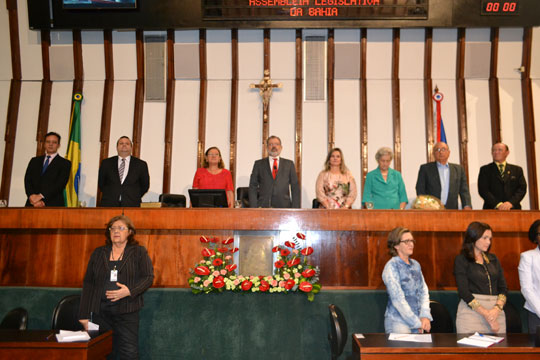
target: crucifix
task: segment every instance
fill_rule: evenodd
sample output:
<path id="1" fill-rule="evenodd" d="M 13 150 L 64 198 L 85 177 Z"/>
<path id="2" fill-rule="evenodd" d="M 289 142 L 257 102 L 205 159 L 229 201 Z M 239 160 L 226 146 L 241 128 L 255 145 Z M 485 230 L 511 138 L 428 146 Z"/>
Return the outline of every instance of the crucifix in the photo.
<path id="1" fill-rule="evenodd" d="M 250 88 L 254 89 L 255 88 L 259 90 L 259 94 L 261 97 L 263 105 L 263 141 L 266 141 L 269 135 L 268 133 L 269 105 L 272 94 L 274 88 L 282 88 L 282 83 L 275 84 L 271 82 L 270 73 L 269 69 L 265 69 L 263 79 L 257 84 L 250 84 Z M 264 147 L 263 156 L 266 156 L 266 147 Z"/>

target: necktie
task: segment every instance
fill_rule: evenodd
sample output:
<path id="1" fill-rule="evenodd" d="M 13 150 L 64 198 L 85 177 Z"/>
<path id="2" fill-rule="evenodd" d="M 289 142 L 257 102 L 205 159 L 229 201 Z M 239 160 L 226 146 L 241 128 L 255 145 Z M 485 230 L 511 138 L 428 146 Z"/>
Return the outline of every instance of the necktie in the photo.
<path id="1" fill-rule="evenodd" d="M 121 184 L 123 182 L 123 178 L 125 167 L 125 159 L 122 159 L 121 163 L 119 167 L 119 174 Z"/>
<path id="2" fill-rule="evenodd" d="M 274 158 L 272 170 L 272 175 L 275 180 L 277 174 L 278 168 L 277 158 Z"/>
<path id="3" fill-rule="evenodd" d="M 43 164 L 42 173 L 43 175 L 49 165 L 50 157 L 52 156 L 48 155 L 47 155 L 45 163 Z"/>
<path id="4" fill-rule="evenodd" d="M 504 164 L 499 164 L 498 166 L 499 168 L 500 174 L 503 178 L 504 176 Z"/>

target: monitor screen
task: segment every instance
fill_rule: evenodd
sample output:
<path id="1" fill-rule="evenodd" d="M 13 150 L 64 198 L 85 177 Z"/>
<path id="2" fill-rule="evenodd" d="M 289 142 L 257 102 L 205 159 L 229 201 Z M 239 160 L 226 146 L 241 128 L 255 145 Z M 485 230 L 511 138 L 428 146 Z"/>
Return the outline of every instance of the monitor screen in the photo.
<path id="1" fill-rule="evenodd" d="M 224 189 L 188 189 L 192 207 L 222 207 L 227 208 L 228 204 L 226 192 Z"/>
<path id="2" fill-rule="evenodd" d="M 137 6 L 137 0 L 62 0 L 62 4 L 64 9 L 135 9 Z"/>

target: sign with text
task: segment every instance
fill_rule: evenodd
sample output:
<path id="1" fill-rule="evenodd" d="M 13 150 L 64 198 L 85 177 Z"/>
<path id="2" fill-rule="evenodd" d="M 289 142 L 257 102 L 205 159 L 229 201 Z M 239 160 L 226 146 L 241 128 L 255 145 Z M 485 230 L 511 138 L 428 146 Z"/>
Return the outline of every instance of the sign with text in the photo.
<path id="1" fill-rule="evenodd" d="M 424 20 L 428 18 L 428 0 L 293 0 L 203 0 L 203 20 L 242 20 L 246 21 L 255 20 L 353 20 L 415 19 Z"/>

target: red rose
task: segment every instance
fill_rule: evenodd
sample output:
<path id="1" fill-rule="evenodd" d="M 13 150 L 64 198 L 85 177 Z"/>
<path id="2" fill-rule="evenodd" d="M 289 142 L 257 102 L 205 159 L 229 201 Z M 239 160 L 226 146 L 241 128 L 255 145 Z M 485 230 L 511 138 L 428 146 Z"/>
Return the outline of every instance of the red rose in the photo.
<path id="1" fill-rule="evenodd" d="M 287 262 L 288 267 L 293 267 L 299 264 L 300 262 L 300 258 L 294 258 L 288 261 Z"/>
<path id="2" fill-rule="evenodd" d="M 250 280 L 244 280 L 241 284 L 241 288 L 243 291 L 247 291 L 250 290 L 253 284 Z"/>
<path id="3" fill-rule="evenodd" d="M 219 238 L 211 238 L 210 242 L 211 241 L 213 243 L 218 243 L 219 242 Z"/>
<path id="4" fill-rule="evenodd" d="M 288 279 L 290 280 L 287 280 L 284 286 L 285 289 L 288 290 L 292 289 L 294 287 L 295 283 L 296 282 L 292 279 Z"/>
<path id="5" fill-rule="evenodd" d="M 231 253 L 235 253 L 235 252 L 239 251 L 239 248 L 234 248 L 230 250 Z"/>
<path id="6" fill-rule="evenodd" d="M 290 253 L 291 252 L 287 249 L 281 249 L 280 253 L 281 255 L 281 256 L 285 257 L 289 255 Z"/>
<path id="7" fill-rule="evenodd" d="M 194 269 L 196 270 L 194 270 L 197 275 L 205 276 L 210 274 L 210 270 L 205 266 L 199 266 Z"/>
<path id="8" fill-rule="evenodd" d="M 310 283 L 306 281 L 305 281 L 301 283 L 300 282 L 299 289 L 304 292 L 309 292 L 313 289 L 313 285 Z"/>
<path id="9" fill-rule="evenodd" d="M 281 268 L 286 264 L 281 260 L 279 260 L 275 262 L 274 265 L 277 268 Z"/>
<path id="10" fill-rule="evenodd" d="M 307 247 L 303 249 L 302 248 L 301 253 L 302 255 L 307 256 L 311 255 L 314 251 L 312 247 Z"/>
<path id="11" fill-rule="evenodd" d="M 228 252 L 229 249 L 225 247 L 221 247 L 217 249 L 219 252 L 224 253 Z"/>
<path id="12" fill-rule="evenodd" d="M 225 268 L 226 270 L 230 272 L 234 271 L 237 267 L 237 265 L 235 264 L 228 264 L 230 265 L 226 265 Z"/>
<path id="13" fill-rule="evenodd" d="M 302 274 L 303 277 L 307 278 L 311 277 L 315 275 L 315 270 L 313 269 L 307 269 L 303 271 Z"/>
<path id="14" fill-rule="evenodd" d="M 296 235 L 299 239 L 304 240 L 306 239 L 306 236 L 305 235 L 301 233 L 297 233 Z"/>
<path id="15" fill-rule="evenodd" d="M 200 242 L 203 243 L 208 243 L 209 241 L 209 239 L 204 236 L 201 236 L 200 238 Z"/>
<path id="16" fill-rule="evenodd" d="M 272 252 L 274 252 L 274 253 L 279 251 L 280 249 L 280 247 L 278 246 L 276 246 L 272 248 Z"/>
<path id="17" fill-rule="evenodd" d="M 260 284 L 259 289 L 261 292 L 264 292 L 269 290 L 270 286 L 269 282 L 265 280 L 261 280 Z"/>
<path id="18" fill-rule="evenodd" d="M 209 257 L 215 255 L 215 251 L 212 249 L 207 248 L 203 248 L 202 253 L 203 256 L 205 257 Z"/>
<path id="19" fill-rule="evenodd" d="M 295 246 L 296 244 L 292 242 L 288 241 L 286 241 L 285 244 L 286 246 L 291 248 L 295 248 Z"/>
<path id="20" fill-rule="evenodd" d="M 234 238 L 230 237 L 230 238 L 223 240 L 222 243 L 224 245 L 228 245 L 234 242 Z"/>
<path id="21" fill-rule="evenodd" d="M 223 276 L 219 276 L 215 278 L 214 278 L 213 282 L 213 286 L 218 289 L 223 287 L 225 284 Z"/>
<path id="22" fill-rule="evenodd" d="M 215 266 L 221 266 L 223 264 L 223 260 L 221 258 L 218 258 L 214 259 L 212 264 Z"/>

